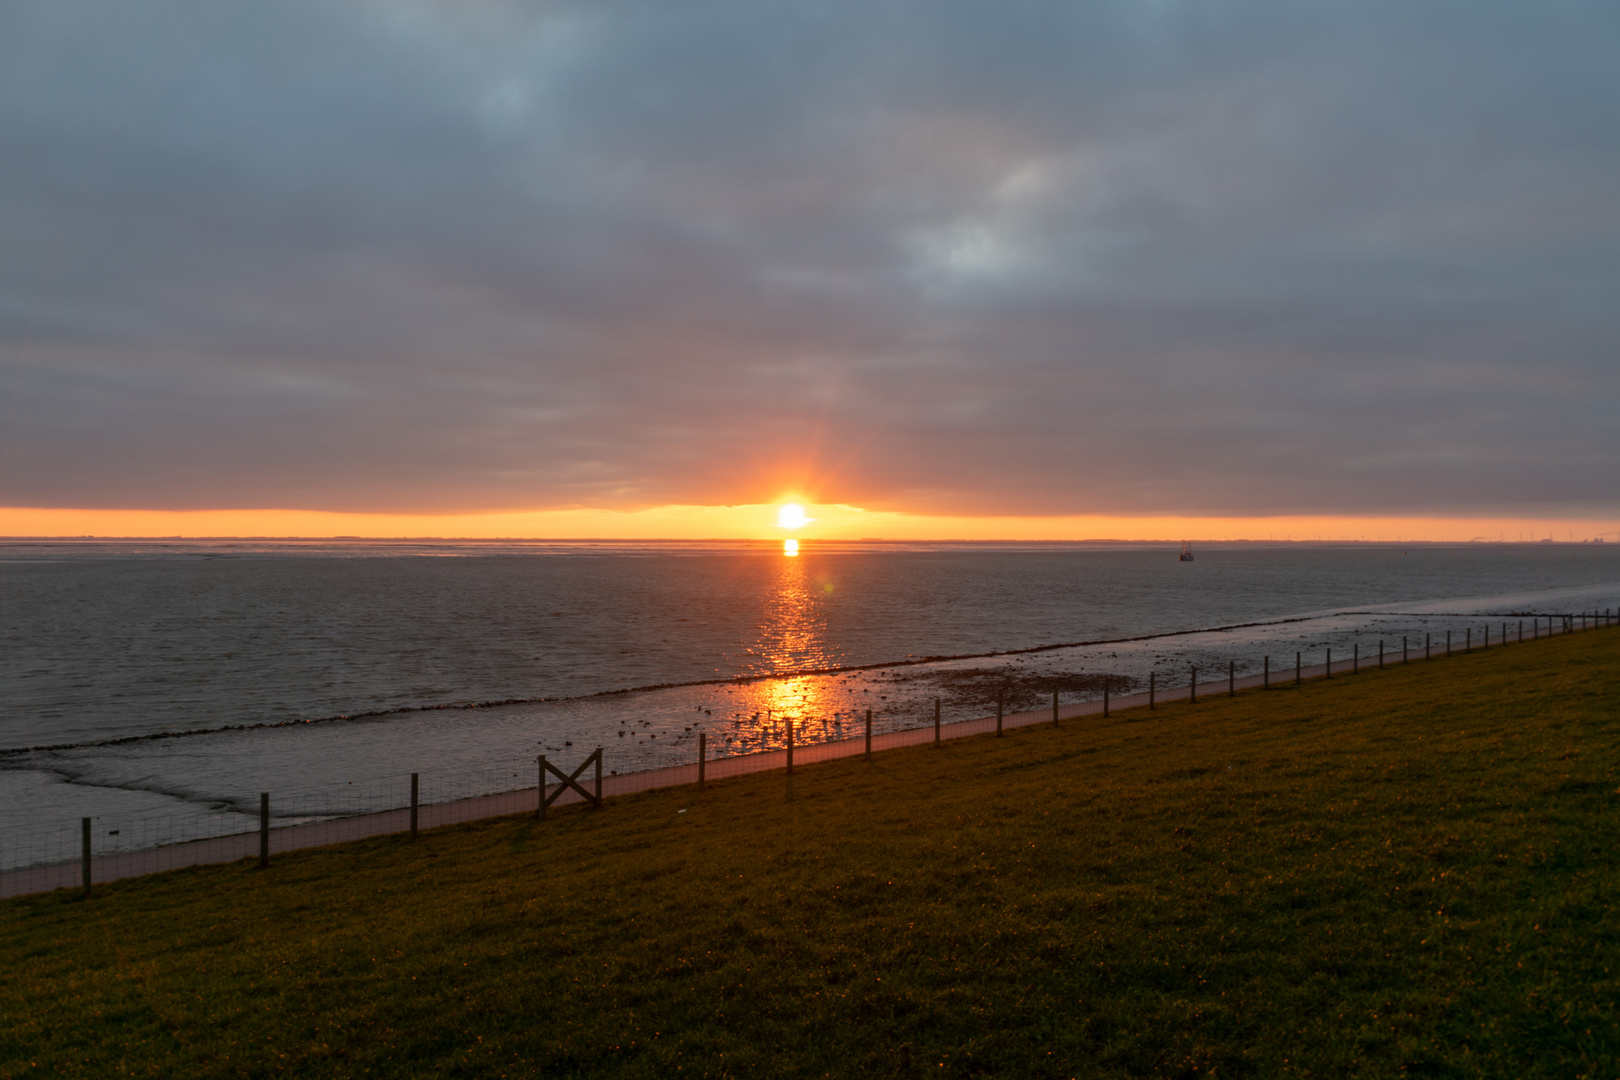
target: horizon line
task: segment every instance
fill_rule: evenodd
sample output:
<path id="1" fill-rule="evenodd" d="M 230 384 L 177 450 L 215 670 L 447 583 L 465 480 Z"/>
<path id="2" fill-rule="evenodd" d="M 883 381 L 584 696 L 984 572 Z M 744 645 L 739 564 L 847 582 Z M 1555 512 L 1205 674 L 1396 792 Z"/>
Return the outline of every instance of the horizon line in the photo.
<path id="1" fill-rule="evenodd" d="M 803 545 L 830 544 L 977 544 L 992 543 L 1028 545 L 1047 544 L 1111 544 L 1172 545 L 1186 543 L 1219 544 L 1362 544 L 1395 546 L 1415 544 L 1492 544 L 1505 545 L 1609 543 L 1600 534 L 1588 539 L 1509 540 L 1485 537 L 1462 540 L 1433 540 L 1425 538 L 1379 539 L 1339 537 L 1268 539 L 1248 537 L 1226 538 L 1115 538 L 1111 537 L 1047 538 L 984 537 L 980 538 L 816 537 L 643 537 L 627 536 L 567 537 L 490 537 L 430 535 L 415 536 L 305 535 L 130 535 L 66 534 L 58 535 L 0 535 L 0 543 L 97 541 L 104 542 L 161 541 L 210 542 L 233 541 L 280 542 L 345 542 L 368 543 L 411 542 L 486 543 L 595 543 L 738 544 L 779 545 L 786 539 L 796 539 Z"/>
<path id="2" fill-rule="evenodd" d="M 718 543 L 795 538 L 804 541 L 966 543 L 1119 543 L 1246 540 L 1252 542 L 1537 542 L 1545 538 L 1569 542 L 1596 537 L 1620 541 L 1620 517 L 1546 516 L 1535 517 L 1463 515 L 1274 514 L 1270 515 L 1150 514 L 948 515 L 865 508 L 803 497 L 775 502 L 715 506 L 671 504 L 628 510 L 571 509 L 469 514 L 393 514 L 265 509 L 176 511 L 78 509 L 0 506 L 0 534 L 13 541 L 126 540 L 389 540 L 573 542 Z M 802 521 L 784 524 L 779 509 L 790 502 L 803 505 Z"/>

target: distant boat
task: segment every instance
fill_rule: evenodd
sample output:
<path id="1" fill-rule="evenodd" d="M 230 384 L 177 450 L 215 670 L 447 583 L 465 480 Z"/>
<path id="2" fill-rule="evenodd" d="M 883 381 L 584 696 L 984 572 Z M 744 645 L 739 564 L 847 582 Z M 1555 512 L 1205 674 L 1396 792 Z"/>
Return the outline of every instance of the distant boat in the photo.
<path id="1" fill-rule="evenodd" d="M 1179 561 L 1187 562 L 1194 561 L 1194 556 L 1192 552 L 1190 541 L 1183 541 L 1182 548 L 1179 557 Z"/>

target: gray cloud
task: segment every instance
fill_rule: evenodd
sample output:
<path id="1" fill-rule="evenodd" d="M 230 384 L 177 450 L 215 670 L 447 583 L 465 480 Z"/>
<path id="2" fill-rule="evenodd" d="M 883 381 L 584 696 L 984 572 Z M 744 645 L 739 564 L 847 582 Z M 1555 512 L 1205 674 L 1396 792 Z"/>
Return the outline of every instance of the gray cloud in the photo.
<path id="1" fill-rule="evenodd" d="M 826 499 L 890 508 L 973 513 L 1612 512 L 1620 503 L 1620 86 L 1620 10 L 1603 3 L 855 3 L 566 4 L 370 2 L 108 4 L 26 0 L 0 9 L 0 501 L 16 505 L 195 508 L 264 506 L 399 511 L 766 500 L 794 480 Z"/>

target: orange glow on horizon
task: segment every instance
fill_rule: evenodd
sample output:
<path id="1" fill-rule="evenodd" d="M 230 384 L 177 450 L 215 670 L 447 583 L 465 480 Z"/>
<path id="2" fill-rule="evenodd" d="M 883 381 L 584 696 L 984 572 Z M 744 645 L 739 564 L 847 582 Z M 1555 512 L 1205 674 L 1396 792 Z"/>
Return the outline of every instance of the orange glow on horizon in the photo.
<path id="1" fill-rule="evenodd" d="M 347 513 L 281 509 L 175 511 L 0 507 L 0 536 L 45 538 L 328 538 L 389 539 L 416 538 L 500 539 L 763 540 L 780 538 L 781 504 L 732 506 L 663 506 L 630 511 L 571 509 L 444 515 Z M 807 522 L 795 530 L 804 539 L 920 541 L 941 540 L 1072 541 L 1089 540 L 1218 542 L 1225 540 L 1508 541 L 1620 539 L 1620 519 L 1399 516 L 1302 515 L 1267 517 L 1222 517 L 1090 515 L 1059 516 L 947 516 L 878 511 L 840 504 L 800 505 Z"/>

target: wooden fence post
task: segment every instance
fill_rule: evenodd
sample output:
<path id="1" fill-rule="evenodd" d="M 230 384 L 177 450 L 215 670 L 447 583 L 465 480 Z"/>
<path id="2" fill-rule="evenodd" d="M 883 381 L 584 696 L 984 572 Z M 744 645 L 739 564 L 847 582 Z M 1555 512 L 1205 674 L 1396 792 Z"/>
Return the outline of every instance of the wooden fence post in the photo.
<path id="1" fill-rule="evenodd" d="M 1109 680 L 1105 676 L 1103 684 L 1103 717 L 1108 718 L 1110 714 L 1109 687 Z"/>
<path id="2" fill-rule="evenodd" d="M 1296 650 L 1296 687 L 1302 683 L 1302 653 Z"/>
<path id="3" fill-rule="evenodd" d="M 1384 667 L 1384 644 L 1383 639 L 1379 639 L 1378 666 L 1381 671 Z"/>
<path id="4" fill-rule="evenodd" d="M 1059 691 L 1054 689 L 1052 703 L 1052 720 L 1054 727 L 1059 726 Z"/>
<path id="5" fill-rule="evenodd" d="M 1269 690 L 1269 654 L 1263 658 L 1263 689 Z"/>
<path id="6" fill-rule="evenodd" d="M 998 693 L 996 717 L 996 738 L 1002 737 L 1003 727 L 1004 699 L 1004 692 Z"/>
<path id="7" fill-rule="evenodd" d="M 1353 665 L 1352 674 L 1359 674 L 1359 641 L 1353 644 Z"/>
<path id="8" fill-rule="evenodd" d="M 1449 628 L 1446 632 L 1446 650 L 1445 654 L 1448 658 L 1451 654 L 1452 650 L 1451 638 L 1452 640 L 1452 632 Z"/>
<path id="9" fill-rule="evenodd" d="M 936 748 L 941 747 L 941 699 L 936 697 L 934 704 L 934 744 Z"/>
<path id="10" fill-rule="evenodd" d="M 865 713 L 865 758 L 870 759 L 871 755 L 872 733 L 872 709 L 867 709 Z"/>
<path id="11" fill-rule="evenodd" d="M 1327 678 L 1331 678 L 1332 674 L 1331 669 L 1331 648 L 1326 649 L 1326 662 L 1325 669 Z"/>
<path id="12" fill-rule="evenodd" d="M 269 864 L 269 792 L 261 792 L 260 803 L 260 840 L 259 863 L 260 868 L 266 868 Z"/>
<path id="13" fill-rule="evenodd" d="M 1155 701 L 1155 692 L 1156 670 L 1150 669 L 1149 702 L 1150 712 L 1156 708 Z"/>
<path id="14" fill-rule="evenodd" d="M 537 758 L 539 770 L 538 801 L 536 819 L 546 820 L 548 805 L 571 788 L 583 799 L 599 810 L 604 808 L 602 771 L 603 767 L 603 749 L 600 745 L 576 767 L 572 774 L 566 774 L 550 764 L 545 754 Z M 594 793 L 581 786 L 578 779 L 588 766 L 595 765 L 595 784 Z M 557 776 L 561 782 L 557 792 L 547 797 L 546 778 L 548 772 Z"/>
<path id="15" fill-rule="evenodd" d="M 411 774 L 410 791 L 410 836 L 413 841 L 418 837 L 419 774 L 414 772 Z"/>
<path id="16" fill-rule="evenodd" d="M 85 898 L 90 898 L 92 887 L 92 819 L 84 816 L 81 820 L 81 833 L 82 849 L 81 854 L 83 891 Z"/>
<path id="17" fill-rule="evenodd" d="M 1403 665 L 1409 663 L 1408 646 L 1408 638 L 1403 635 L 1402 642 L 1402 661 Z"/>
<path id="18" fill-rule="evenodd" d="M 1469 652 L 1472 648 L 1471 641 L 1471 626 L 1466 628 L 1465 647 L 1465 652 Z"/>
<path id="19" fill-rule="evenodd" d="M 1229 697 L 1235 697 L 1235 661 L 1229 660 Z"/>
<path id="20" fill-rule="evenodd" d="M 698 743 L 698 790 L 703 790 L 705 786 L 706 748 L 706 732 L 700 732 Z"/>
<path id="21" fill-rule="evenodd" d="M 1190 690 L 1190 703 L 1195 705 L 1197 701 L 1196 694 L 1197 683 L 1196 676 L 1197 670 L 1196 665 L 1191 665 Z"/>
<path id="22" fill-rule="evenodd" d="M 793 720 L 789 717 L 784 717 L 786 758 L 785 783 L 785 797 L 787 802 L 794 802 L 793 751 Z"/>
<path id="23" fill-rule="evenodd" d="M 1425 660 L 1432 660 L 1432 636 L 1429 632 L 1425 632 Z"/>

